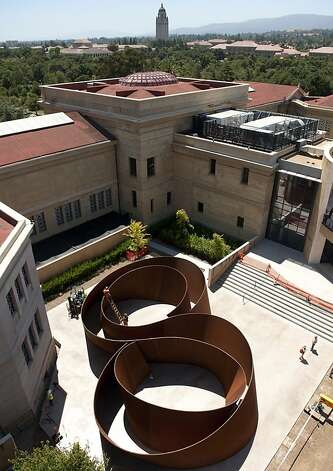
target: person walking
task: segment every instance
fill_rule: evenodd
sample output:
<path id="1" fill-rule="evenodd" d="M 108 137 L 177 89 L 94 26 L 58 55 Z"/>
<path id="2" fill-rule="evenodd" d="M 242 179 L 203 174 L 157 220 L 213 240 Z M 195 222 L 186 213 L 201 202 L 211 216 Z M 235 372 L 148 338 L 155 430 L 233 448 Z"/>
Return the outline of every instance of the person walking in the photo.
<path id="1" fill-rule="evenodd" d="M 315 350 L 315 347 L 318 341 L 318 337 L 316 336 L 315 336 L 312 342 L 311 351 L 312 352 L 316 351 Z"/>
<path id="2" fill-rule="evenodd" d="M 304 355 L 306 351 L 306 346 L 303 346 L 300 350 L 300 354 L 301 354 L 299 358 L 301 361 L 304 361 Z"/>
<path id="3" fill-rule="evenodd" d="M 49 406 L 53 406 L 53 404 L 54 398 L 53 393 L 51 389 L 49 389 L 47 394 L 47 398 L 49 403 Z"/>

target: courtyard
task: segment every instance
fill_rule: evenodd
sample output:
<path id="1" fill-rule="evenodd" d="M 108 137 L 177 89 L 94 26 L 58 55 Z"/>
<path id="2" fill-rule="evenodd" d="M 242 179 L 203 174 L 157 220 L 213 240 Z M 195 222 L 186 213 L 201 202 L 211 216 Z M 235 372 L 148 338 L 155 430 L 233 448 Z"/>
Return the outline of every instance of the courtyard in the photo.
<path id="1" fill-rule="evenodd" d="M 320 338 L 317 347 L 318 355 L 307 353 L 305 363 L 299 362 L 299 349 L 301 345 L 310 345 L 313 335 L 309 332 L 236 295 L 222 287 L 216 286 L 210 293 L 210 300 L 213 314 L 225 318 L 237 326 L 247 338 L 253 351 L 258 399 L 259 413 L 259 423 L 256 435 L 253 441 L 239 453 L 229 460 L 201 469 L 215 471 L 234 471 L 242 469 L 248 471 L 260 471 L 266 468 L 318 386 L 331 364 L 333 356 L 333 345 Z M 82 322 L 68 317 L 65 302 L 47 311 L 54 336 L 61 345 L 58 361 L 59 383 L 67 394 L 60 425 L 60 432 L 63 437 L 62 445 L 66 445 L 78 440 L 82 445 L 88 444 L 93 455 L 101 457 L 102 453 L 98 430 L 95 423 L 93 407 L 94 392 L 98 376 L 107 359 L 96 352 L 89 357 L 96 360 L 90 365 Z M 223 391 L 218 390 L 213 378 L 182 364 L 171 386 L 167 384 L 172 372 L 167 368 L 163 371 L 157 368 L 155 376 L 160 380 L 159 388 L 151 388 L 149 384 L 143 385 L 139 394 L 160 401 L 177 408 L 182 408 L 183 398 L 188 398 L 192 404 L 200 403 L 202 409 L 223 396 Z M 157 470 L 162 468 L 135 461 L 124 469 Z M 128 440 L 121 417 L 112 432 L 117 434 L 120 440 Z M 150 319 L 156 311 L 157 305 L 143 307 L 138 303 L 136 307 L 141 309 L 141 315 Z M 137 318 L 139 311 L 134 310 L 133 319 Z"/>

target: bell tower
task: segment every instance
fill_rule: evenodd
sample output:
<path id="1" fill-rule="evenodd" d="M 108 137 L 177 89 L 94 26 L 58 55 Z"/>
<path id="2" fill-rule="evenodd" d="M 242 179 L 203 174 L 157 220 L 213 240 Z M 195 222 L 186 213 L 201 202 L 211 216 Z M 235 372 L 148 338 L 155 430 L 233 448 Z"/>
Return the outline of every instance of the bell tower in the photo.
<path id="1" fill-rule="evenodd" d="M 158 15 L 156 19 L 156 39 L 162 41 L 167 41 L 169 38 L 169 22 L 167 14 L 162 2 Z"/>

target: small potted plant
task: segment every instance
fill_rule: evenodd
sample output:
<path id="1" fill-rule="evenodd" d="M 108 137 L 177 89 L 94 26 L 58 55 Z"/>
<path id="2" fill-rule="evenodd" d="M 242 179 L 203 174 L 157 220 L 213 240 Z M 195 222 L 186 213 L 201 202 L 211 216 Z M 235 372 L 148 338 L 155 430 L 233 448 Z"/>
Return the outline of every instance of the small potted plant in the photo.
<path id="1" fill-rule="evenodd" d="M 139 221 L 131 220 L 128 230 L 126 235 L 130 238 L 130 244 L 126 254 L 127 260 L 134 261 L 142 257 L 148 253 L 149 247 L 150 235 L 146 232 L 147 228 L 143 223 Z"/>

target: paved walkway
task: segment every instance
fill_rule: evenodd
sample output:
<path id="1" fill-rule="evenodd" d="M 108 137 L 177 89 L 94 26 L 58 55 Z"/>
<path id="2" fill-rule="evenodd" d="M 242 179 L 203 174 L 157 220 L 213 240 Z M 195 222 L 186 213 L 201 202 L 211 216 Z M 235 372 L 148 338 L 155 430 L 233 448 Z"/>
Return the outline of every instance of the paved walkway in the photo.
<path id="1" fill-rule="evenodd" d="M 333 345 L 323 340 L 318 343 L 318 356 L 308 353 L 306 365 L 298 361 L 300 345 L 310 345 L 312 334 L 274 315 L 268 311 L 250 302 L 244 304 L 242 298 L 222 288 L 210 294 L 213 313 L 229 320 L 243 331 L 253 350 L 259 408 L 259 426 L 254 442 L 231 459 L 224 462 L 201 469 L 201 471 L 264 471 L 320 382 L 332 362 L 333 352 Z M 100 456 L 101 452 L 100 440 L 93 413 L 93 397 L 97 380 L 90 368 L 85 339 L 81 321 L 68 319 L 65 302 L 48 311 L 50 323 L 54 336 L 61 344 L 58 363 L 60 385 L 67 394 L 62 417 L 60 431 L 64 438 L 62 442 L 65 445 L 77 440 L 84 445 L 88 442 L 93 454 Z M 162 471 L 162 469 L 145 463 L 137 462 L 132 467 L 137 471 Z"/>

